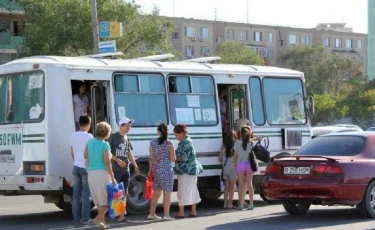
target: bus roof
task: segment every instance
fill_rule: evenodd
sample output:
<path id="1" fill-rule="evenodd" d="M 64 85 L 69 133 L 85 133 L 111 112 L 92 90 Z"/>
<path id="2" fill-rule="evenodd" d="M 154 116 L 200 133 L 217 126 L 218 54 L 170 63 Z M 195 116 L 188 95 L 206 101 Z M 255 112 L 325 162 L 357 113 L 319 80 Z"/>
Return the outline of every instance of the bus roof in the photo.
<path id="1" fill-rule="evenodd" d="M 28 65 L 33 64 L 47 64 L 64 65 L 68 68 L 77 69 L 104 69 L 121 71 L 122 70 L 127 70 L 130 68 L 137 68 L 134 70 L 145 71 L 154 71 L 181 72 L 182 70 L 186 72 L 204 72 L 238 74 L 242 73 L 261 74 L 284 75 L 285 77 L 292 76 L 303 76 L 302 72 L 289 69 L 267 66 L 239 65 L 241 64 L 218 64 L 202 63 L 179 61 L 163 62 L 132 59 L 104 59 L 88 57 L 74 57 L 52 56 L 33 56 L 31 57 L 21 58 L 7 63 L 0 66 L 0 73 L 4 71 L 4 67 L 20 64 L 24 64 Z"/>

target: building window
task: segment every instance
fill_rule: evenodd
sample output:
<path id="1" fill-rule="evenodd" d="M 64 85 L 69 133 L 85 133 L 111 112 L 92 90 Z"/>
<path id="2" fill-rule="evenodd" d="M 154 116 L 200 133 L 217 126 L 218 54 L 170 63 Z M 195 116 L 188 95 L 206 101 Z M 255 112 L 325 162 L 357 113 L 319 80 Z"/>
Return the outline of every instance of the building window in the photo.
<path id="1" fill-rule="evenodd" d="M 273 43 L 273 34 L 272 33 L 268 33 L 268 41 L 269 43 Z"/>
<path id="2" fill-rule="evenodd" d="M 209 29 L 207 28 L 201 28 L 201 38 L 206 39 L 210 38 L 209 37 Z"/>
<path id="3" fill-rule="evenodd" d="M 296 45 L 297 43 L 297 35 L 293 34 L 290 34 L 289 37 L 289 44 Z"/>
<path id="4" fill-rule="evenodd" d="M 248 31 L 243 31 L 245 30 L 241 31 L 240 31 L 239 35 L 239 39 L 240 41 L 244 41 L 248 40 Z"/>
<path id="5" fill-rule="evenodd" d="M 259 42 L 263 41 L 262 40 L 262 32 L 254 32 L 254 41 Z"/>
<path id="6" fill-rule="evenodd" d="M 261 47 L 247 46 L 250 48 L 259 56 L 263 58 L 266 57 L 270 60 L 273 60 L 274 56 L 274 52 L 273 49 L 269 48 Z"/>
<path id="7" fill-rule="evenodd" d="M 228 40 L 234 40 L 234 30 L 233 29 L 229 29 L 228 32 Z"/>
<path id="8" fill-rule="evenodd" d="M 362 49 L 362 40 L 358 40 L 358 49 Z"/>
<path id="9" fill-rule="evenodd" d="M 12 21 L 8 20 L 0 20 L 0 32 L 11 32 L 11 25 Z"/>
<path id="10" fill-rule="evenodd" d="M 195 31 L 194 27 L 185 27 L 185 36 L 188 37 L 195 37 Z"/>
<path id="11" fill-rule="evenodd" d="M 342 39 L 340 38 L 335 38 L 335 47 L 337 48 L 341 48 L 342 46 Z"/>
<path id="12" fill-rule="evenodd" d="M 221 36 L 217 36 L 216 41 L 217 42 L 221 42 Z"/>
<path id="13" fill-rule="evenodd" d="M 179 33 L 178 32 L 174 32 L 172 35 L 172 38 L 173 40 L 177 40 L 179 37 Z"/>
<path id="14" fill-rule="evenodd" d="M 309 45 L 309 36 L 301 36 L 301 44 L 304 45 Z"/>
<path id="15" fill-rule="evenodd" d="M 325 47 L 330 47 L 330 37 L 324 37 L 324 43 Z"/>
<path id="16" fill-rule="evenodd" d="M 191 58 L 194 56 L 194 46 L 185 46 L 185 56 Z"/>
<path id="17" fill-rule="evenodd" d="M 346 48 L 349 49 L 353 48 L 352 44 L 352 40 L 351 39 L 347 39 L 346 42 Z"/>
<path id="18" fill-rule="evenodd" d="M 205 56 L 205 57 L 209 56 L 210 52 L 209 51 L 209 47 L 205 46 L 202 46 L 201 49 L 201 56 Z"/>

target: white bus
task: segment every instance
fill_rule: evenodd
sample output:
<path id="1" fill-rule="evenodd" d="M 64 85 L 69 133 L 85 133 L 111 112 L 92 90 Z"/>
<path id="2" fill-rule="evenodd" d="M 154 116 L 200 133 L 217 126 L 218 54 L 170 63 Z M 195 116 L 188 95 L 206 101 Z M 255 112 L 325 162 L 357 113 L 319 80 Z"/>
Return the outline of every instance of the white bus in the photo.
<path id="1" fill-rule="evenodd" d="M 93 124 L 106 120 L 116 132 L 119 118 L 125 116 L 136 119 L 129 135 L 142 175 L 131 177 L 128 194 L 128 210 L 132 213 L 144 213 L 148 211 L 149 201 L 144 199 L 143 195 L 148 166 L 148 153 L 149 141 L 156 136 L 156 126 L 161 122 L 169 123 L 170 137 L 177 144 L 172 131 L 175 124 L 185 123 L 193 140 L 199 160 L 205 169 L 199 178 L 198 185 L 202 199 L 217 199 L 221 196 L 220 185 L 221 164 L 218 160 L 219 150 L 222 144 L 222 128 L 219 108 L 218 87 L 226 86 L 228 91 L 227 108 L 232 130 L 240 118 L 248 118 L 256 136 L 263 136 L 269 139 L 269 151 L 274 155 L 284 152 L 293 152 L 311 140 L 311 128 L 309 119 L 313 110 L 313 99 L 306 96 L 304 75 L 300 72 L 276 67 L 201 63 L 199 60 L 170 62 L 163 62 L 151 58 L 126 60 L 116 59 L 107 59 L 95 56 L 74 57 L 38 56 L 19 59 L 0 66 L 0 192 L 5 195 L 30 194 L 39 194 L 44 196 L 45 203 L 54 203 L 60 208 L 66 210 L 70 208 L 72 189 L 72 160 L 70 154 L 69 139 L 75 128 L 72 101 L 72 95 L 80 83 L 85 82 L 92 107 Z M 254 177 L 255 192 L 262 194 L 261 184 L 266 164 L 261 162 L 260 169 Z"/>

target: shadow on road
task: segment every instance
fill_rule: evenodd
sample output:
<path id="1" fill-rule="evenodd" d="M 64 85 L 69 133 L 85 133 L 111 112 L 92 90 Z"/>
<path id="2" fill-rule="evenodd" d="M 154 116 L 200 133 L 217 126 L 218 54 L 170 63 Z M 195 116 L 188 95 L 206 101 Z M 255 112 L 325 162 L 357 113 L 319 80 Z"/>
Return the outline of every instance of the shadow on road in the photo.
<path id="1" fill-rule="evenodd" d="M 209 230 L 217 230 L 240 229 L 307 229 L 325 227 L 331 227 L 343 225 L 348 224 L 358 223 L 362 223 L 370 221 L 373 221 L 373 219 L 367 219 L 362 217 L 357 209 L 353 208 L 354 209 L 312 210 L 304 215 L 297 215 L 293 216 L 286 213 L 271 213 L 267 215 L 258 216 L 251 218 L 246 219 L 242 219 L 237 222 L 211 226 L 212 227 L 206 228 Z"/>

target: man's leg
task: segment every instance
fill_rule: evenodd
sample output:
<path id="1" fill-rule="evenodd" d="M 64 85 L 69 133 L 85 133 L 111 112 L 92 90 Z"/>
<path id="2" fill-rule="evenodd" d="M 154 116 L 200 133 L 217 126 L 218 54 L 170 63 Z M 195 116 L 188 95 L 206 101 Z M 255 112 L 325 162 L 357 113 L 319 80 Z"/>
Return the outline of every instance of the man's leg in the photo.
<path id="1" fill-rule="evenodd" d="M 86 169 L 82 168 L 80 168 L 81 179 L 82 185 L 82 199 L 81 214 L 83 221 L 83 222 L 87 224 L 91 222 L 90 217 L 91 206 L 90 195 L 90 191 L 88 181 L 88 175 Z"/>
<path id="2" fill-rule="evenodd" d="M 81 210 L 80 203 L 82 190 L 82 186 L 81 177 L 79 173 L 79 167 L 75 166 L 73 168 L 73 193 L 72 208 L 73 220 L 75 223 L 79 223 L 81 220 Z"/>

